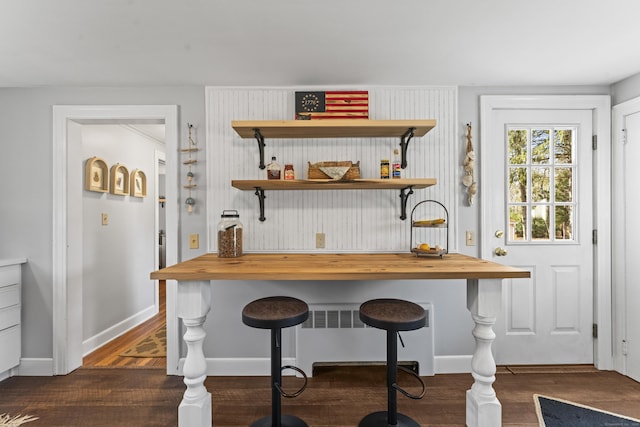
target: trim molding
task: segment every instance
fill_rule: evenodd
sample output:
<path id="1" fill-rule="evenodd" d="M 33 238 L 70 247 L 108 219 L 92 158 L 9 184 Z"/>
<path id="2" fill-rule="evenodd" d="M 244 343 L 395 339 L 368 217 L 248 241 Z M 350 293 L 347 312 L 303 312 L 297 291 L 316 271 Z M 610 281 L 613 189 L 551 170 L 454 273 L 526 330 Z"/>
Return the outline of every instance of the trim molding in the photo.
<path id="1" fill-rule="evenodd" d="M 472 355 L 463 355 L 457 356 L 435 356 L 435 374 L 448 374 L 467 373 L 471 373 L 471 365 Z"/>
<path id="2" fill-rule="evenodd" d="M 206 358 L 207 369 L 206 376 L 270 376 L 271 372 L 271 358 Z M 296 358 L 290 358 L 282 357 L 282 365 L 296 365 Z M 183 356 L 179 361 L 178 370 L 173 374 L 178 375 L 183 375 L 183 369 L 185 361 Z M 306 374 L 310 377 L 311 373 Z"/>
<path id="3" fill-rule="evenodd" d="M 54 362 L 53 358 L 22 358 L 18 367 L 13 369 L 17 370 L 14 375 L 17 376 L 54 376 Z"/>
<path id="4" fill-rule="evenodd" d="M 207 367 L 206 376 L 270 376 L 271 363 L 270 358 L 206 358 Z M 461 355 L 459 356 L 435 356 L 435 374 L 471 373 L 471 355 Z M 179 361 L 178 368 L 172 375 L 182 375 L 185 359 L 183 356 Z M 282 358 L 282 365 L 292 365 L 296 366 L 297 361 L 296 358 Z M 293 375 L 293 371 L 283 373 L 286 375 Z M 306 372 L 308 377 L 312 377 L 312 372 Z"/>
<path id="5" fill-rule="evenodd" d="M 155 304 L 101 332 L 88 339 L 83 341 L 83 357 L 125 333 L 129 330 L 143 323 L 158 313 L 158 309 Z"/>

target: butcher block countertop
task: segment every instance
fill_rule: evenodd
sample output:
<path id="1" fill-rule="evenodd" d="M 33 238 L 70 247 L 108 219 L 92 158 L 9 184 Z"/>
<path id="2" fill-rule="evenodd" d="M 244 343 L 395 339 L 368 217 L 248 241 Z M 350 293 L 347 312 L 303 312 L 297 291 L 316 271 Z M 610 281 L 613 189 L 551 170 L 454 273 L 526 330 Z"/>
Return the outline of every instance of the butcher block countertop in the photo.
<path id="1" fill-rule="evenodd" d="M 237 258 L 219 258 L 217 253 L 209 253 L 151 273 L 151 279 L 189 281 L 216 280 L 380 280 L 407 279 L 484 279 L 525 278 L 530 277 L 530 272 L 461 254 L 448 254 L 443 257 L 417 257 L 411 253 L 345 253 L 337 254 L 321 253 L 315 254 L 285 253 L 249 253 Z"/>

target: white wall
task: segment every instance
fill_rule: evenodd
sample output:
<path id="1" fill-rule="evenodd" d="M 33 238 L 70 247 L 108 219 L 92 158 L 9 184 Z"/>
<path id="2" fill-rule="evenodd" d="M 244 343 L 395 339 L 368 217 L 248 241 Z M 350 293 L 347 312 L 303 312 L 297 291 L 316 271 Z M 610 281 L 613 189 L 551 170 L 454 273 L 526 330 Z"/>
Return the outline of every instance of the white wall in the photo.
<path id="1" fill-rule="evenodd" d="M 156 201 L 155 196 L 155 150 L 165 152 L 165 145 L 118 125 L 82 125 L 82 151 L 84 160 L 96 156 L 104 159 L 110 168 L 117 163 L 124 165 L 130 173 L 135 169 L 143 171 L 147 179 L 147 197 L 124 196 L 83 190 L 83 314 L 83 340 L 85 341 L 134 316 L 147 317 L 153 313 L 155 292 L 154 281 L 150 280 L 148 272 L 154 269 L 156 235 L 154 227 Z M 102 225 L 102 213 L 108 214 L 108 225 Z"/>
<path id="2" fill-rule="evenodd" d="M 274 120 L 293 119 L 295 112 L 294 93 L 298 90 L 323 90 L 319 88 L 212 88 L 207 88 L 207 189 L 210 194 L 208 218 L 213 235 L 210 247 L 214 253 L 217 249 L 215 225 L 224 209 L 237 209 L 244 226 L 244 249 L 251 252 L 289 251 L 294 252 L 385 252 L 410 251 L 410 220 L 401 220 L 400 190 L 356 191 L 265 191 L 265 222 L 259 221 L 258 201 L 253 191 L 240 191 L 231 187 L 231 179 L 266 179 L 266 172 L 258 167 L 259 159 L 257 143 L 254 138 L 242 139 L 231 127 L 232 120 Z M 424 189 L 414 189 L 407 202 L 407 216 L 415 204 L 426 199 L 436 199 L 449 209 L 451 225 L 448 230 L 453 240 L 448 248 L 455 251 L 456 217 L 456 185 L 462 169 L 457 164 L 458 145 L 455 125 L 457 94 L 456 87 L 369 87 L 369 119 L 376 120 L 435 119 L 437 126 L 424 136 L 412 138 L 407 148 L 407 167 L 401 171 L 404 178 L 435 178 L 438 184 Z M 380 178 L 380 159 L 391 159 L 394 148 L 400 148 L 400 138 L 336 138 L 265 139 L 265 158 L 275 156 L 281 164 L 292 163 L 299 179 L 306 178 L 309 162 L 347 160 L 360 163 L 361 178 Z M 446 233 L 434 233 L 427 242 L 446 247 Z M 319 251 L 315 246 L 315 235 L 318 231 L 326 234 L 326 247 Z M 433 209 L 433 215 L 444 216 L 443 209 Z M 427 239 L 426 235 L 415 236 Z"/>
<path id="3" fill-rule="evenodd" d="M 133 88 L 117 87 L 113 88 L 34 88 L 0 89 L 0 199 L 0 258 L 26 257 L 29 261 L 23 270 L 23 358 L 46 358 L 52 356 L 52 262 L 51 258 L 52 216 L 51 181 L 52 105 L 149 104 L 176 104 L 180 106 L 181 146 L 186 146 L 187 122 L 196 125 L 196 137 L 203 147 L 205 127 L 204 87 L 165 87 Z M 269 343 L 259 332 L 241 325 L 239 310 L 246 301 L 254 296 L 290 292 L 291 283 L 270 281 L 253 283 L 219 282 L 213 289 L 213 311 L 206 323 L 208 335 L 205 351 L 207 357 L 267 356 Z M 473 340 L 470 334 L 472 323 L 466 309 L 464 284 L 457 281 L 429 284 L 429 294 L 439 326 L 435 343 L 437 355 L 469 355 L 473 350 Z M 572 87 L 459 87 L 458 92 L 458 144 L 464 144 L 465 124 L 472 121 L 474 145 L 479 148 L 479 96 L 483 94 L 610 94 L 607 86 Z M 188 214 L 181 206 L 179 249 L 180 259 L 191 258 L 205 251 L 204 237 L 207 233 L 205 206 L 207 186 L 199 182 L 193 197 L 199 202 L 193 214 Z M 408 296 L 425 293 L 423 285 L 406 281 L 399 286 L 393 282 L 374 285 L 365 282 L 352 284 L 343 294 L 345 299 L 362 300 L 362 296 L 389 295 L 401 287 Z M 458 199 L 458 248 L 461 253 L 478 255 L 477 247 L 465 247 L 464 230 L 478 230 L 478 209 L 482 195 L 482 182 L 476 205 L 467 208 L 462 197 Z M 307 282 L 296 285 L 302 296 L 321 303 L 340 286 L 340 282 Z M 189 233 L 200 233 L 201 250 L 188 250 Z M 632 92 L 640 92 L 640 85 L 634 89 L 626 89 L 628 81 L 624 86 L 613 86 L 633 98 Z M 247 141 L 248 150 L 257 150 L 255 142 Z M 186 193 L 180 184 L 181 192 L 179 203 L 183 203 Z M 181 180 L 187 170 L 181 165 Z M 214 327 L 224 321 L 225 328 Z M 199 167 L 205 168 L 206 162 L 200 161 Z"/>
<path id="4" fill-rule="evenodd" d="M 23 358 L 32 359 L 51 358 L 53 353 L 52 332 L 52 198 L 52 105 L 178 105 L 180 112 L 180 132 L 181 146 L 186 145 L 187 133 L 186 122 L 192 123 L 196 126 L 197 137 L 204 140 L 204 87 L 140 87 L 66 88 L 20 88 L 0 89 L 0 199 L 0 258 L 26 257 L 28 261 L 23 270 Z M 179 246 L 179 255 L 182 259 L 191 258 L 205 250 L 188 250 L 188 234 L 195 233 L 206 236 L 206 219 L 202 209 L 189 215 L 181 207 Z M 180 185 L 181 193 L 180 200 L 168 201 L 174 203 L 183 203 L 184 193 Z M 204 185 L 202 193 L 196 196 L 205 201 Z"/>

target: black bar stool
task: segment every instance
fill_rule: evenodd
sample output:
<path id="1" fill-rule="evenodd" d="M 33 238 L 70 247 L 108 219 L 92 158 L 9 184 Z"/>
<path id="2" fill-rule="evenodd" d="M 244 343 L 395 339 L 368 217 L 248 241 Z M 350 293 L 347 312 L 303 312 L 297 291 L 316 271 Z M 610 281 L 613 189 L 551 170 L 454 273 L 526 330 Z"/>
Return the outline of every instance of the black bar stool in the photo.
<path id="1" fill-rule="evenodd" d="M 308 427 L 304 421 L 297 417 L 290 415 L 281 415 L 281 397 L 295 397 L 302 393 L 307 384 L 307 376 L 300 368 L 293 366 L 281 366 L 281 329 L 303 323 L 309 316 L 308 306 L 305 302 L 295 298 L 283 296 L 276 296 L 259 299 L 251 302 L 244 307 L 242 313 L 242 320 L 244 324 L 252 327 L 271 330 L 271 377 L 272 399 L 272 415 L 259 419 L 253 423 L 251 427 Z M 304 378 L 304 384 L 297 392 L 287 393 L 281 387 L 282 377 L 281 371 L 285 369 L 291 369 L 300 373 Z"/>
<path id="2" fill-rule="evenodd" d="M 374 299 L 361 304 L 359 314 L 362 321 L 370 326 L 387 331 L 387 378 L 388 406 L 387 411 L 374 412 L 364 417 L 359 423 L 359 427 L 385 427 L 390 426 L 413 427 L 421 427 L 416 421 L 405 415 L 397 412 L 397 391 L 412 399 L 421 399 L 425 393 L 425 384 L 417 373 L 403 367 L 398 367 L 397 358 L 397 340 L 400 331 L 408 331 L 418 329 L 426 325 L 426 312 L 422 307 L 412 302 L 396 299 Z M 397 385 L 397 372 L 398 368 L 416 377 L 422 386 L 422 392 L 418 395 L 411 394 Z"/>

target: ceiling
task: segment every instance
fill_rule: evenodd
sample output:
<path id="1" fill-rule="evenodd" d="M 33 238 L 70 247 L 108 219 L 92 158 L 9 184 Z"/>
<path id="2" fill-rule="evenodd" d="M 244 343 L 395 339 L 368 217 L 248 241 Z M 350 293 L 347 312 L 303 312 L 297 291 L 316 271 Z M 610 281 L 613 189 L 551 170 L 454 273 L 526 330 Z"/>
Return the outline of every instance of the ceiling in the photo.
<path id="1" fill-rule="evenodd" d="M 262 86 L 473 85 L 608 85 L 640 72 L 640 0 L 220 0 L 121 0 L 99 1 L 75 0 L 3 0 L 0 18 L 0 87 L 49 86 L 150 86 L 163 85 Z"/>

